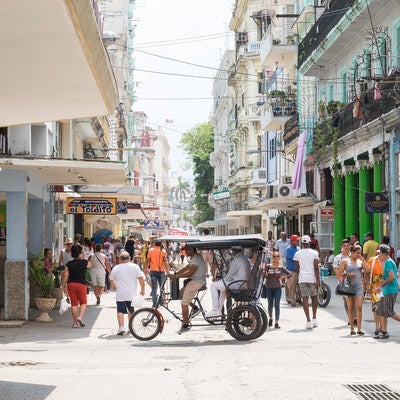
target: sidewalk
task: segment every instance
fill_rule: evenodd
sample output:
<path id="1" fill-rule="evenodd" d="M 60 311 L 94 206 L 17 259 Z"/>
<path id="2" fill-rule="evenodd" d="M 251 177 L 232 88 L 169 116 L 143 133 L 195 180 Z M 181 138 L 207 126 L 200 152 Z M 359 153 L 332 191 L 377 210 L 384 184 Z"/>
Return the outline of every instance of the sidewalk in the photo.
<path id="1" fill-rule="evenodd" d="M 195 326 L 183 335 L 177 335 L 180 323 L 171 317 L 167 317 L 164 332 L 149 343 L 138 341 L 129 334 L 117 336 L 115 292 L 102 295 L 102 304 L 96 307 L 93 292 L 89 296 L 89 305 L 85 320 L 88 326 L 72 330 L 70 312 L 60 315 L 53 310 L 54 323 L 47 324 L 30 321 L 20 327 L 0 328 L 0 351 L 1 357 L 0 400 L 8 400 L 127 399 L 135 398 L 146 399 L 219 399 L 223 398 L 238 399 L 250 396 L 255 399 L 264 399 L 271 396 L 280 399 L 357 399 L 344 384 L 386 384 L 390 389 L 400 391 L 397 367 L 399 363 L 400 325 L 394 321 L 389 322 L 390 340 L 378 341 L 372 338 L 374 326 L 369 302 L 363 305 L 363 327 L 366 337 L 350 336 L 343 308 L 343 300 L 333 294 L 331 302 L 326 309 L 318 309 L 318 328 L 305 330 L 305 317 L 301 307 L 290 307 L 282 300 L 281 307 L 280 330 L 270 329 L 259 339 L 247 342 L 240 342 L 234 339 L 220 326 Z M 328 276 L 327 280 L 334 292 L 336 280 Z M 210 292 L 205 294 L 205 304 L 210 305 Z M 174 306 L 179 311 L 179 302 L 175 301 Z M 400 312 L 400 305 L 396 303 L 396 309 Z"/>

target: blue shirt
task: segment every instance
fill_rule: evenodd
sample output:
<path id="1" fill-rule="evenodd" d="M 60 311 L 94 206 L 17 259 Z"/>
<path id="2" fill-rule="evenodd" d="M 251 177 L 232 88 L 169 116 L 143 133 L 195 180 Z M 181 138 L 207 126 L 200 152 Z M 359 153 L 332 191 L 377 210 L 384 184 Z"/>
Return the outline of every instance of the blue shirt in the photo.
<path id="1" fill-rule="evenodd" d="M 301 249 L 297 246 L 296 247 L 292 246 L 289 246 L 286 251 L 286 268 L 287 270 L 292 272 L 296 272 L 296 267 L 294 259 L 293 259 L 296 252 Z"/>
<path id="2" fill-rule="evenodd" d="M 382 287 L 382 295 L 396 294 L 399 292 L 398 291 L 397 268 L 393 260 L 390 257 L 389 259 L 385 261 L 383 274 L 383 278 L 384 280 L 388 279 L 390 270 L 391 272 L 392 270 L 394 274 L 394 278 L 391 282 L 386 285 Z"/>

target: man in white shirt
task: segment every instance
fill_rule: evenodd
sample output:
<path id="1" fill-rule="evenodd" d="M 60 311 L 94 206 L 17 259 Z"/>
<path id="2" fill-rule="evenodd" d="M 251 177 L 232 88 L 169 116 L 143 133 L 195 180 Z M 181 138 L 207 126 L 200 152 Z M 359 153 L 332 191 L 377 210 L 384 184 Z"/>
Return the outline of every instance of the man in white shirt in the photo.
<path id="1" fill-rule="evenodd" d="M 318 264 L 319 260 L 319 256 L 317 251 L 310 248 L 311 239 L 308 235 L 304 235 L 301 239 L 302 249 L 295 253 L 294 258 L 296 264 L 296 268 L 299 275 L 298 280 L 303 302 L 303 308 L 307 321 L 306 329 L 310 329 L 319 325 L 316 318 L 317 310 L 317 299 L 319 283 L 319 269 Z M 311 296 L 312 306 L 312 321 L 311 323 L 308 301 Z"/>
<path id="2" fill-rule="evenodd" d="M 119 327 L 117 335 L 122 335 L 125 333 L 124 322 L 124 315 L 127 314 L 129 319 L 134 310 L 132 306 L 132 301 L 137 292 L 137 282 L 139 282 L 141 290 L 139 295 L 144 296 L 145 292 L 145 282 L 143 273 L 138 265 L 130 262 L 130 254 L 126 251 L 122 251 L 120 254 L 120 264 L 116 265 L 112 270 L 109 277 L 111 286 L 116 289 L 117 318 Z"/>
<path id="3" fill-rule="evenodd" d="M 286 267 L 286 257 L 287 249 L 290 245 L 290 241 L 287 237 L 287 236 L 286 232 L 281 232 L 280 235 L 280 239 L 277 240 L 275 246 L 279 252 L 280 258 L 280 266 Z"/>
<path id="4" fill-rule="evenodd" d="M 234 257 L 230 263 L 228 272 L 224 278 L 217 281 L 211 282 L 210 287 L 212 302 L 212 309 L 207 314 L 208 318 L 220 316 L 222 313 L 222 309 L 226 298 L 225 293 L 226 288 L 229 284 L 229 289 L 233 290 L 237 290 L 241 288 L 247 288 L 247 282 L 249 278 L 251 270 L 251 266 L 249 260 L 242 252 L 242 248 L 239 246 L 233 246 L 232 251 Z M 233 284 L 231 283 L 235 281 L 239 281 Z"/>

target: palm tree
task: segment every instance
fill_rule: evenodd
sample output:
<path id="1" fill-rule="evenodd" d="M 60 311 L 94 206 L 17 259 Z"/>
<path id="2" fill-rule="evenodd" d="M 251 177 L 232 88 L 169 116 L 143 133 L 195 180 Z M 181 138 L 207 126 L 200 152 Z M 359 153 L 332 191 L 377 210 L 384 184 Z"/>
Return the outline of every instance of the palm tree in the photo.
<path id="1" fill-rule="evenodd" d="M 183 202 L 185 202 L 187 197 L 190 193 L 190 185 L 186 180 L 185 182 L 181 176 L 179 176 L 178 179 L 178 183 L 172 190 L 175 194 L 175 199 L 180 202 L 179 203 L 179 207 L 180 211 L 179 221 L 183 221 Z"/>
<path id="2" fill-rule="evenodd" d="M 176 201 L 177 199 L 181 205 L 185 200 L 186 202 L 186 198 L 190 193 L 190 186 L 188 182 L 183 180 L 183 179 L 180 175 L 178 178 L 178 183 L 176 187 L 174 189 Z"/>

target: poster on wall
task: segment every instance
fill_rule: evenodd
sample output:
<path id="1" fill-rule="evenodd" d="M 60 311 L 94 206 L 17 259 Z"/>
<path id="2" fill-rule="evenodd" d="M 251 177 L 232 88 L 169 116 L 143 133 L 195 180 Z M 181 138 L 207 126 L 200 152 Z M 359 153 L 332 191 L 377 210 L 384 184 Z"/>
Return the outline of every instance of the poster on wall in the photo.
<path id="1" fill-rule="evenodd" d="M 0 205 L 0 245 L 5 245 L 6 243 L 6 205 L 4 204 L 2 205 Z"/>

